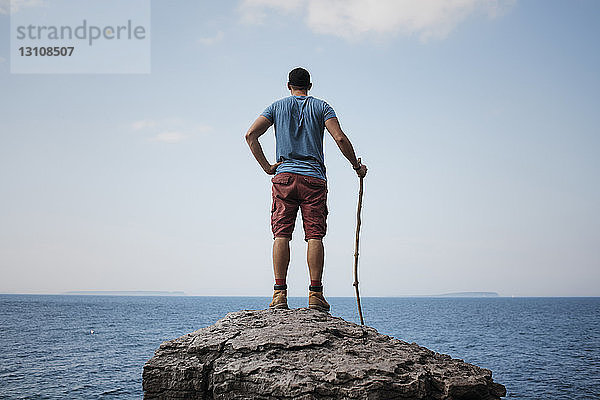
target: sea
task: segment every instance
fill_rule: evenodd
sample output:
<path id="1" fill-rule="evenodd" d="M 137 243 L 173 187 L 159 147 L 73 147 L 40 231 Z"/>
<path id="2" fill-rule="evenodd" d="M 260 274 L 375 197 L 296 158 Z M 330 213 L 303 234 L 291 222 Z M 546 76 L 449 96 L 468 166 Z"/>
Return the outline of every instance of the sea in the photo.
<path id="1" fill-rule="evenodd" d="M 0 295 L 0 399 L 142 399 L 142 367 L 162 342 L 212 324 L 232 311 L 265 308 L 270 299 L 255 297 L 131 296 L 54 295 Z M 365 323 L 382 333 L 408 342 L 412 342 L 493 371 L 494 380 L 506 386 L 508 399 L 600 399 L 600 298 L 480 298 L 412 297 L 408 298 L 366 298 L 362 299 Z M 355 299 L 331 297 L 332 315 L 359 323 Z M 305 307 L 306 298 L 289 298 L 290 307 Z"/>

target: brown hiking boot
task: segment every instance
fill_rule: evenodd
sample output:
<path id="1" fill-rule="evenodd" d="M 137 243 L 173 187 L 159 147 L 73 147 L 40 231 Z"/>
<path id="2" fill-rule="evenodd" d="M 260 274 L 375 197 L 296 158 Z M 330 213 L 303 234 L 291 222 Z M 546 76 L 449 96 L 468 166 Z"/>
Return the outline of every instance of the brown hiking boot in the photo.
<path id="1" fill-rule="evenodd" d="M 277 309 L 288 309 L 287 298 L 287 290 L 274 290 L 273 299 L 271 303 L 269 305 L 270 308 Z"/>
<path id="2" fill-rule="evenodd" d="M 309 290 L 309 308 L 314 309 L 325 312 L 329 312 L 330 306 L 324 297 L 322 291 L 315 291 Z"/>

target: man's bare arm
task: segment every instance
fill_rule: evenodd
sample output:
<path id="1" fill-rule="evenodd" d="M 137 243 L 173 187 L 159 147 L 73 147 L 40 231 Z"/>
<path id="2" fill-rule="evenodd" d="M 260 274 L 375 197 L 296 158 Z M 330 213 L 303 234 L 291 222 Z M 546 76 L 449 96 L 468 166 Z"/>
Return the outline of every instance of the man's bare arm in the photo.
<path id="1" fill-rule="evenodd" d="M 326 120 L 325 123 L 326 128 L 333 138 L 344 156 L 349 160 L 359 177 L 364 177 L 367 172 L 367 167 L 363 165 L 357 160 L 353 146 L 348 138 L 342 130 L 337 117 Z"/>
<path id="2" fill-rule="evenodd" d="M 272 124 L 272 122 L 267 118 L 261 115 L 255 121 L 249 129 L 245 136 L 247 142 L 253 155 L 265 172 L 270 175 L 275 174 L 275 170 L 281 163 L 270 164 L 266 158 L 259 142 L 258 138 L 263 135 Z"/>

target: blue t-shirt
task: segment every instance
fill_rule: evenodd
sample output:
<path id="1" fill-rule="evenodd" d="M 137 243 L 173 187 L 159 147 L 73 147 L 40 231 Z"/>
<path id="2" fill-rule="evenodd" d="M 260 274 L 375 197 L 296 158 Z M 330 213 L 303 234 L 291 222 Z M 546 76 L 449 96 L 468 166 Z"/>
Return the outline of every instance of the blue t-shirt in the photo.
<path id="1" fill-rule="evenodd" d="M 277 161 L 284 161 L 277 169 L 275 173 L 289 172 L 326 179 L 323 149 L 323 141 L 325 121 L 336 116 L 332 107 L 324 101 L 310 96 L 290 96 L 276 101 L 268 107 L 261 115 L 273 122 L 275 131 Z"/>

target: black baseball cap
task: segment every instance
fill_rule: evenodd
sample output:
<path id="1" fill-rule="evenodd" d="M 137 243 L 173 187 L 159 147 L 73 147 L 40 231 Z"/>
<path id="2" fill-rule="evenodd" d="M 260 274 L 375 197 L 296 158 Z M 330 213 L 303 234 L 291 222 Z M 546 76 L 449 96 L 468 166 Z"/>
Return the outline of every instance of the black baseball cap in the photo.
<path id="1" fill-rule="evenodd" d="M 310 84 L 310 75 L 308 71 L 303 68 L 299 67 L 292 70 L 289 74 L 288 81 L 290 85 L 302 88 L 307 88 Z"/>

